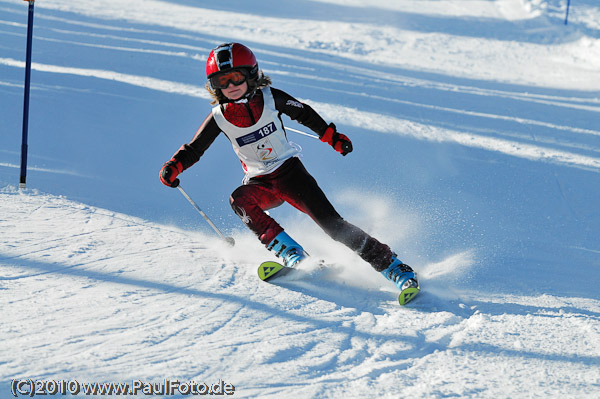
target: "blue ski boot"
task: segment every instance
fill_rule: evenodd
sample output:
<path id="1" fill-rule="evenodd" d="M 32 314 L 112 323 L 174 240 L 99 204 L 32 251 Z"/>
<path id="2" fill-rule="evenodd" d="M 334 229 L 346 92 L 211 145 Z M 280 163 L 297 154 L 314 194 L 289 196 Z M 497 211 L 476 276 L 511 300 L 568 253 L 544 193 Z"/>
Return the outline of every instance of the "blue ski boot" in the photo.
<path id="1" fill-rule="evenodd" d="M 398 299 L 400 304 L 404 305 L 414 298 L 420 290 L 416 275 L 412 268 L 401 261 L 394 255 L 391 263 L 385 270 L 381 271 L 381 274 L 396 285 L 401 292 Z"/>
<path id="2" fill-rule="evenodd" d="M 274 251 L 276 256 L 283 259 L 283 262 L 285 266 L 292 268 L 308 257 L 308 255 L 304 250 L 300 244 L 295 241 L 284 231 L 282 231 L 267 245 L 267 249 Z"/>

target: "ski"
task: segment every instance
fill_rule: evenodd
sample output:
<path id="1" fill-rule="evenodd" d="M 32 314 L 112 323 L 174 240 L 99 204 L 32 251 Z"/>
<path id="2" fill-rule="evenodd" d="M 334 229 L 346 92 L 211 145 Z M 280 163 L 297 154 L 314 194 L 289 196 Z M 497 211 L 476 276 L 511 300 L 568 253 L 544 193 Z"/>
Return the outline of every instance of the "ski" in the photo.
<path id="1" fill-rule="evenodd" d="M 281 277 L 290 273 L 294 269 L 283 265 L 277 262 L 273 261 L 267 261 L 262 263 L 258 268 L 258 274 L 259 278 L 263 281 L 268 281 L 274 278 Z"/>
<path id="2" fill-rule="evenodd" d="M 405 305 L 409 302 L 416 297 L 416 296 L 420 291 L 420 286 L 416 285 L 417 286 L 411 286 L 402 290 L 398 297 L 398 301 L 400 305 L 404 306 Z"/>
<path id="3" fill-rule="evenodd" d="M 320 260 L 317 265 L 302 264 L 300 268 L 286 266 L 281 263 L 274 261 L 267 261 L 262 263 L 258 268 L 258 275 L 261 280 L 267 281 L 285 276 L 291 273 L 299 274 L 297 275 L 308 278 L 317 274 L 324 270 L 327 266 L 324 260 Z"/>
<path id="4" fill-rule="evenodd" d="M 259 278 L 263 281 L 270 281 L 287 275 L 296 270 L 296 269 L 285 266 L 278 262 L 272 261 L 266 261 L 261 263 L 257 270 Z M 399 304 L 403 306 L 407 304 L 416 297 L 420 290 L 420 286 L 413 280 L 415 284 L 412 284 L 401 291 L 398 297 Z M 321 269 L 326 266 L 321 262 L 320 267 Z"/>

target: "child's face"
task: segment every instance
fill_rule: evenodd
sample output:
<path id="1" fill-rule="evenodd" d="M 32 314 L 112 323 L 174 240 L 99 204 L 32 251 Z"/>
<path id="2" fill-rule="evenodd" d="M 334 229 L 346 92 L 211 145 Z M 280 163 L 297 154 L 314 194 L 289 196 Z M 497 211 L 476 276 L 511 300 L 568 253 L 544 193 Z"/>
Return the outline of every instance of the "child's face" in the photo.
<path id="1" fill-rule="evenodd" d="M 239 99 L 247 92 L 248 88 L 248 84 L 249 83 L 245 82 L 237 86 L 230 82 L 227 88 L 225 88 L 221 89 L 222 92 L 224 96 L 231 100 L 237 100 Z"/>

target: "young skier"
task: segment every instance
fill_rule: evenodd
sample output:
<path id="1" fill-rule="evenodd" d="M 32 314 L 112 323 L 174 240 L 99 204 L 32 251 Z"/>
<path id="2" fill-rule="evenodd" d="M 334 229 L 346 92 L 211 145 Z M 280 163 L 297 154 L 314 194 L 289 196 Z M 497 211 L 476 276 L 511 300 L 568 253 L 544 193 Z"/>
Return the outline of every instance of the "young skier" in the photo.
<path id="1" fill-rule="evenodd" d="M 310 216 L 331 238 L 346 245 L 379 272 L 396 284 L 401 291 L 409 287 L 418 288 L 415 272 L 407 265 L 400 261 L 390 248 L 342 218 L 333 207 L 314 179 L 307 171 L 297 156 L 300 150 L 288 141 L 280 114 L 284 114 L 317 133 L 321 141 L 327 143 L 344 156 L 352 151 L 352 144 L 347 136 L 338 132 L 334 123 L 328 124 L 308 105 L 297 100 L 281 90 L 271 87 L 271 79 L 263 74 L 252 51 L 241 43 L 225 43 L 210 51 L 206 64 L 207 89 L 213 98 L 214 107 L 189 143 L 182 145 L 170 160 L 164 164 L 160 172 L 160 182 L 170 187 L 177 187 L 179 183 L 178 175 L 196 163 L 222 131 L 227 136 L 240 160 L 245 174 L 242 185 L 231 194 L 230 201 L 233 210 L 266 247 L 280 257 L 286 266 L 294 267 L 308 256 L 301 245 L 291 238 L 277 222 L 265 212 L 286 202 Z"/>

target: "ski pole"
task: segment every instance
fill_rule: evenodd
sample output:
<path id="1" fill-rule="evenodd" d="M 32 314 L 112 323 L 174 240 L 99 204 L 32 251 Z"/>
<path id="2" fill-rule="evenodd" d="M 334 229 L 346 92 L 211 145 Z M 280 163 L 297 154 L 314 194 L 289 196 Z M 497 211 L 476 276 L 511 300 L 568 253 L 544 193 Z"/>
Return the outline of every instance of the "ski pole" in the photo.
<path id="1" fill-rule="evenodd" d="M 286 129 L 315 139 L 320 140 L 320 138 L 316 135 L 304 132 L 303 131 L 288 127 L 286 127 Z M 351 144 L 346 142 L 342 144 L 342 149 L 345 151 L 351 151 L 352 149 Z"/>
<path id="2" fill-rule="evenodd" d="M 202 216 L 220 237 L 222 239 L 228 243 L 229 245 L 234 246 L 235 244 L 233 237 L 228 237 L 224 236 L 221 232 L 211 220 L 183 189 L 180 184 L 176 186 L 182 194 Z"/>
<path id="3" fill-rule="evenodd" d="M 303 131 L 288 127 L 286 127 L 286 129 L 303 135 L 314 138 L 314 139 L 318 139 L 320 138 L 316 135 L 304 132 Z"/>

